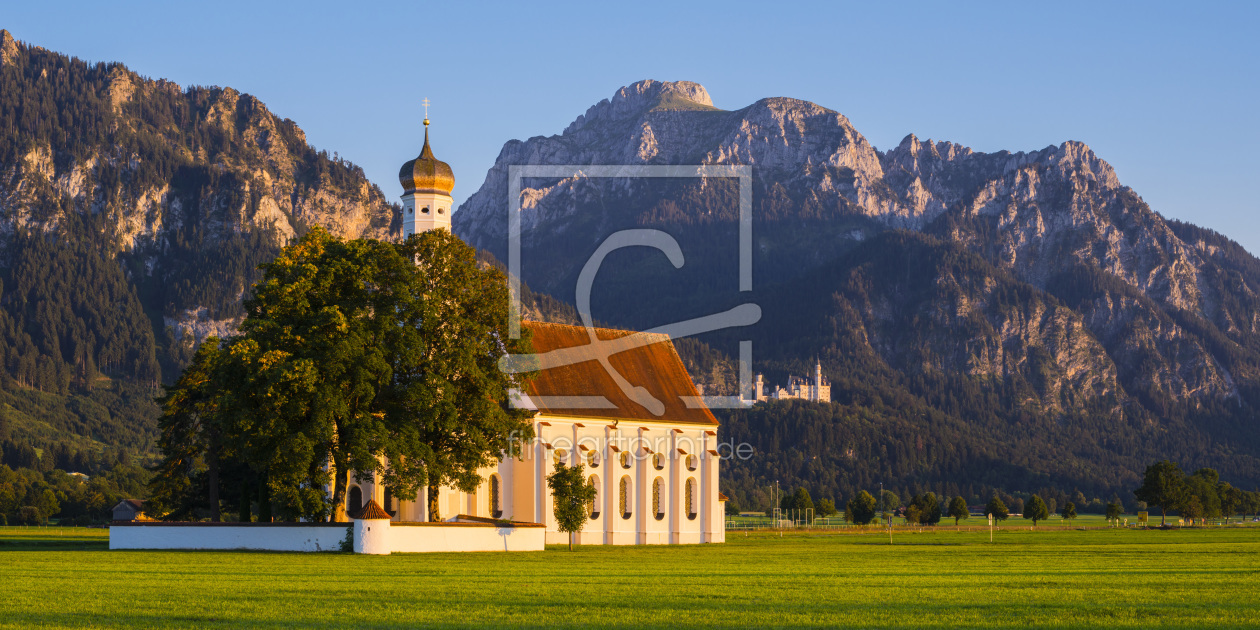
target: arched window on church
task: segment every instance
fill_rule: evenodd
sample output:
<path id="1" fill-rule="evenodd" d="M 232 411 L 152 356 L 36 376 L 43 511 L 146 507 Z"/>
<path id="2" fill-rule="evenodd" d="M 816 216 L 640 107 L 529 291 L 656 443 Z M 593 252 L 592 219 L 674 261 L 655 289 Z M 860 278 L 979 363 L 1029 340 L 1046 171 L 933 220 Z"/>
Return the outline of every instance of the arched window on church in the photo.
<path id="1" fill-rule="evenodd" d="M 498 474 L 493 474 L 490 476 L 489 491 L 489 505 L 492 518 L 501 518 L 503 513 L 501 503 L 501 481 Z"/>
<path id="2" fill-rule="evenodd" d="M 553 465 L 559 463 L 564 463 L 567 455 L 567 451 L 563 449 L 555 449 L 553 457 Z"/>
<path id="3" fill-rule="evenodd" d="M 588 450 L 586 453 L 586 463 L 589 468 L 599 468 L 600 458 L 598 453 L 594 450 Z"/>
<path id="4" fill-rule="evenodd" d="M 695 478 L 688 478 L 685 485 L 685 494 L 684 501 L 687 512 L 687 518 L 690 520 L 695 520 L 698 514 L 696 499 L 696 482 Z"/>
<path id="5" fill-rule="evenodd" d="M 600 486 L 598 476 L 592 475 L 588 481 L 589 485 L 595 489 L 594 498 L 590 506 L 590 519 L 594 520 L 599 518 L 601 506 L 600 495 Z"/>
<path id="6" fill-rule="evenodd" d="M 698 458 L 694 455 L 687 455 L 687 467 L 689 471 L 695 471 L 698 466 Z"/>
<path id="7" fill-rule="evenodd" d="M 652 494 L 652 499 L 653 513 L 656 520 L 663 520 L 665 515 L 664 508 L 661 497 L 664 483 L 662 478 L 658 477 L 653 481 Z"/>
<path id="8" fill-rule="evenodd" d="M 632 490 L 630 477 L 628 475 L 621 478 L 619 486 L 619 508 L 623 519 L 629 520 L 632 516 L 631 507 L 631 494 Z"/>
<path id="9" fill-rule="evenodd" d="M 620 462 L 623 469 L 629 469 L 631 466 L 630 453 L 623 451 L 620 455 Z"/>
<path id="10" fill-rule="evenodd" d="M 665 459 L 663 453 L 655 453 L 653 456 L 653 464 L 656 470 L 662 470 L 665 465 Z"/>
<path id="11" fill-rule="evenodd" d="M 363 507 L 362 492 L 361 487 L 354 485 L 350 487 L 347 499 L 347 514 L 352 516 L 359 513 Z"/>
<path id="12" fill-rule="evenodd" d="M 384 494 L 384 510 L 392 517 L 397 514 L 394 504 L 394 499 L 389 489 L 385 489 Z"/>

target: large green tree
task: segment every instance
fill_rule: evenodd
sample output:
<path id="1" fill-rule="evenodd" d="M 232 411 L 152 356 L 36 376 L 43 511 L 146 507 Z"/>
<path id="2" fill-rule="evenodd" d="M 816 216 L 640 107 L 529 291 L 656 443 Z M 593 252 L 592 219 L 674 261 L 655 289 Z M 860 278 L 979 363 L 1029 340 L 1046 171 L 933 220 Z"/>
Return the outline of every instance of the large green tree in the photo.
<path id="1" fill-rule="evenodd" d="M 222 417 L 223 448 L 256 470 L 272 497 L 288 516 L 345 521 L 345 497 L 351 475 L 378 475 L 394 497 L 415 496 L 421 488 L 451 485 L 469 492 L 481 481 L 476 473 L 533 436 L 527 411 L 511 408 L 508 392 L 521 386 L 520 378 L 498 370 L 498 360 L 507 353 L 529 353 L 528 337 L 512 341 L 508 335 L 508 292 L 505 276 L 495 268 L 477 264 L 474 251 L 447 231 L 438 230 L 415 236 L 400 244 L 369 240 L 344 241 L 317 227 L 283 250 L 273 261 L 262 266 L 263 277 L 246 303 L 246 317 L 214 375 L 213 398 Z"/>
<path id="2" fill-rule="evenodd" d="M 1135 498 L 1150 505 L 1158 505 L 1161 510 L 1161 527 L 1165 525 L 1167 511 L 1177 507 L 1187 496 L 1183 472 L 1178 465 L 1168 460 L 1163 460 L 1147 467 L 1144 474 L 1142 485 L 1134 491 Z"/>
<path id="3" fill-rule="evenodd" d="M 199 508 L 206 508 L 212 521 L 220 520 L 220 482 L 221 458 L 224 453 L 220 409 L 220 374 L 226 354 L 222 351 L 218 337 L 209 337 L 199 347 L 191 363 L 178 380 L 158 401 L 162 410 L 159 425 L 160 434 L 158 446 L 163 455 L 149 484 L 150 494 L 146 511 L 151 515 L 172 518 L 188 518 Z"/>
<path id="4" fill-rule="evenodd" d="M 1255 518 L 1260 508 L 1260 492 L 1256 491 L 1243 491 L 1241 497 L 1241 501 L 1240 510 L 1244 516 L 1249 515 Z"/>
<path id="5" fill-rule="evenodd" d="M 817 509 L 817 513 L 819 517 L 829 517 L 836 514 L 837 512 L 834 501 L 831 499 L 820 499 Z"/>
<path id="6" fill-rule="evenodd" d="M 785 511 L 791 510 L 795 510 L 797 514 L 797 518 L 803 519 L 807 517 L 808 511 L 814 509 L 815 505 L 810 494 L 807 489 L 803 487 L 798 487 L 796 491 L 789 495 L 785 495 L 781 501 L 780 507 Z"/>
<path id="7" fill-rule="evenodd" d="M 1201 514 L 1198 518 L 1215 519 L 1222 515 L 1219 474 L 1214 469 L 1203 468 L 1186 477 L 1184 481 L 1184 494 L 1179 509 L 1183 508 L 1191 496 L 1197 496 L 1200 502 Z"/>
<path id="8" fill-rule="evenodd" d="M 948 516 L 955 518 L 955 524 L 958 525 L 960 519 L 967 519 L 970 515 L 967 504 L 964 498 L 960 496 L 955 496 L 951 501 L 948 512 Z"/>
<path id="9" fill-rule="evenodd" d="M 1237 515 L 1242 504 L 1242 491 L 1227 482 L 1220 482 L 1217 488 L 1220 504 L 1221 515 L 1228 521 L 1232 516 Z"/>
<path id="10" fill-rule="evenodd" d="M 914 522 L 930 525 L 935 525 L 941 520 L 942 514 L 940 503 L 934 492 L 926 492 L 913 497 L 907 509 L 907 516 L 913 512 L 917 517 Z"/>
<path id="11" fill-rule="evenodd" d="M 846 504 L 846 515 L 848 519 L 855 524 L 860 525 L 865 525 L 870 523 L 875 518 L 876 514 L 877 501 L 868 491 L 862 490 Z"/>
<path id="12" fill-rule="evenodd" d="M 996 520 L 1006 520 L 1009 516 L 1009 512 L 1007 507 L 1004 503 L 998 496 L 994 495 L 987 504 L 985 510 L 985 515 L 991 515 Z"/>
<path id="13" fill-rule="evenodd" d="M 1074 503 L 1068 500 L 1063 506 L 1060 513 L 1062 518 L 1070 522 L 1077 517 L 1076 507 Z"/>
<path id="14" fill-rule="evenodd" d="M 1117 501 L 1113 501 L 1106 506 L 1106 519 L 1110 522 L 1117 522 L 1123 514 L 1123 506 Z"/>
<path id="15" fill-rule="evenodd" d="M 1050 511 L 1044 500 L 1039 495 L 1032 495 L 1026 503 L 1023 514 L 1023 518 L 1032 520 L 1034 528 L 1038 521 L 1048 518 Z"/>

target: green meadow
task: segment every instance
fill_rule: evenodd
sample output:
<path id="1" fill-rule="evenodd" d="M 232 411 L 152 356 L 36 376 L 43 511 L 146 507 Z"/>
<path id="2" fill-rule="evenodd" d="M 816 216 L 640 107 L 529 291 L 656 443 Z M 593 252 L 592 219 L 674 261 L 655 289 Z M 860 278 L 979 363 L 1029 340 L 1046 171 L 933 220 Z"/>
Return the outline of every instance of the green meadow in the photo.
<path id="1" fill-rule="evenodd" d="M 537 553 L 427 554 L 372 557 L 338 553 L 164 552 L 107 551 L 105 530 L 0 528 L 0 628 L 61 627 L 139 627 L 386 628 L 496 626 L 527 627 L 1107 627 L 1260 627 L 1260 528 L 1238 526 L 1205 529 L 1143 530 L 1040 528 L 1036 531 L 1003 529 L 990 544 L 987 530 L 897 531 L 890 546 L 886 534 L 845 531 L 779 534 L 771 532 L 733 533 L 725 544 L 669 547 L 582 547 L 571 553 L 560 547 Z"/>

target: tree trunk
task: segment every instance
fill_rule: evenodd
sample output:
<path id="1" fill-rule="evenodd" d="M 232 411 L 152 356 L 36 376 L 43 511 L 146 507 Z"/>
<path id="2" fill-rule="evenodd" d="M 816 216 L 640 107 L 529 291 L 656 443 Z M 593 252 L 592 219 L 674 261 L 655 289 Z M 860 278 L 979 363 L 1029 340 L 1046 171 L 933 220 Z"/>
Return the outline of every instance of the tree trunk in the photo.
<path id="1" fill-rule="evenodd" d="M 429 522 L 441 522 L 439 507 L 439 487 L 435 485 L 430 485 L 427 492 L 428 518 Z"/>
<path id="2" fill-rule="evenodd" d="M 568 543 L 569 551 L 573 551 L 573 538 L 574 536 L 573 532 L 569 532 L 568 535 Z"/>
<path id="3" fill-rule="evenodd" d="M 343 466 L 338 464 L 334 459 L 334 469 L 333 473 L 334 481 L 331 522 L 348 522 L 345 503 L 348 486 L 348 470 Z"/>
<path id="4" fill-rule="evenodd" d="M 207 461 L 209 481 L 209 494 L 208 499 L 210 510 L 210 521 L 217 522 L 221 521 L 219 486 L 219 475 L 220 477 L 218 454 L 212 451 L 208 453 Z"/>
<path id="5" fill-rule="evenodd" d="M 258 522 L 272 522 L 272 515 L 270 490 L 266 476 L 264 474 L 260 480 L 260 484 L 258 490 L 258 502 L 259 506 L 258 513 Z"/>
<path id="6" fill-rule="evenodd" d="M 238 521 L 246 523 L 251 522 L 251 511 L 250 484 L 247 479 L 240 484 L 240 499 L 238 513 Z"/>

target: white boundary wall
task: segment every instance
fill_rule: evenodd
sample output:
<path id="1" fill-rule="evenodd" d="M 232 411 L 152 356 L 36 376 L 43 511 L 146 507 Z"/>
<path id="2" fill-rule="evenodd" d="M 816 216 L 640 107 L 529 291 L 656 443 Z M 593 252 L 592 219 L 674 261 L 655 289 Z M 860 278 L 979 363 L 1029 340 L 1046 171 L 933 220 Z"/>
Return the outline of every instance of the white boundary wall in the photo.
<path id="1" fill-rule="evenodd" d="M 304 552 L 338 551 L 351 523 L 320 524 L 142 523 L 115 524 L 110 527 L 110 550 L 143 549 L 299 551 Z M 484 523 L 397 523 L 361 521 L 363 525 L 386 526 L 388 550 L 373 544 L 371 553 L 406 552 L 410 553 L 486 551 L 543 551 L 547 532 L 543 526 L 531 524 L 506 526 Z M 360 540 L 355 540 L 355 549 L 367 551 Z M 355 527 L 358 539 L 367 527 Z"/>
<path id="2" fill-rule="evenodd" d="M 540 551 L 544 549 L 546 530 L 543 526 L 507 527 L 467 523 L 450 523 L 439 525 L 393 523 L 389 532 L 392 551 L 399 552 L 482 551 Z"/>
<path id="3" fill-rule="evenodd" d="M 338 551 L 349 524 L 264 524 L 138 523 L 123 525 L 113 524 L 109 531 L 109 546 L 110 550 L 123 549 L 257 550 L 314 552 L 325 551 Z"/>

